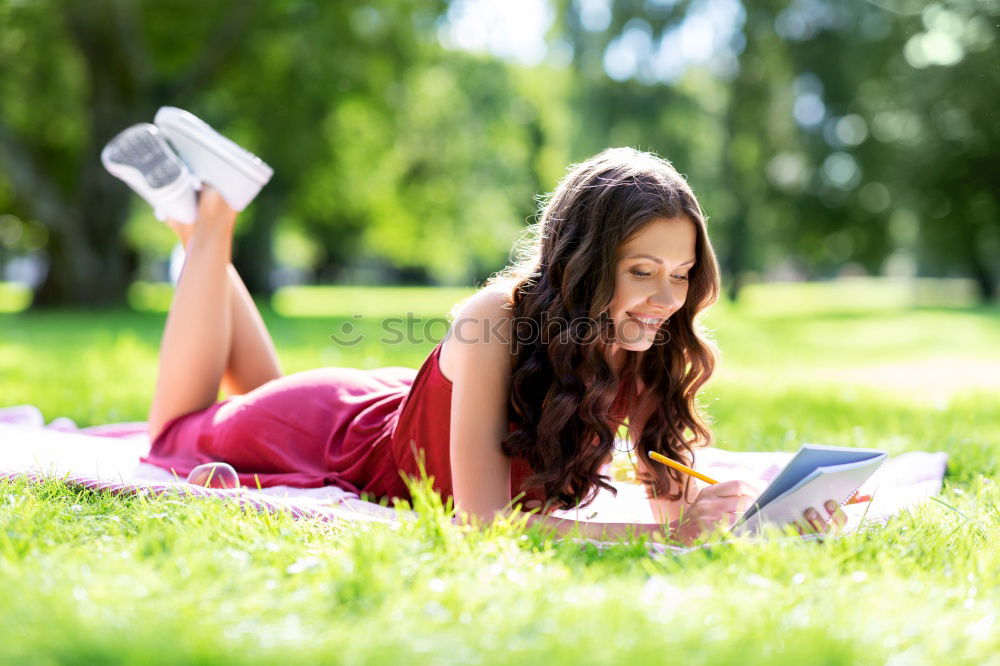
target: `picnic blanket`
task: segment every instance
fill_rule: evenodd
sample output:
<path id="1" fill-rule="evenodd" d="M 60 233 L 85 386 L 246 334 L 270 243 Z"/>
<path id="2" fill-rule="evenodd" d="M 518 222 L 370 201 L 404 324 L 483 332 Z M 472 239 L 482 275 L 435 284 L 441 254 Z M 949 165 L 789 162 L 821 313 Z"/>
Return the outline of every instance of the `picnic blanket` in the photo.
<path id="1" fill-rule="evenodd" d="M 47 424 L 41 412 L 32 405 L 0 408 L 0 478 L 23 476 L 36 480 L 57 477 L 68 485 L 119 494 L 162 494 L 171 492 L 190 496 L 229 499 L 261 511 L 286 511 L 298 518 L 316 518 L 329 521 L 361 520 L 396 524 L 416 514 L 362 500 L 357 494 L 332 486 L 309 488 L 278 486 L 264 488 L 216 489 L 192 485 L 161 468 L 139 462 L 139 457 L 150 449 L 146 422 L 126 422 L 79 428 L 69 418 L 58 418 Z M 947 453 L 909 452 L 889 459 L 858 491 L 873 497 L 872 501 L 845 506 L 849 520 L 847 532 L 855 530 L 864 522 L 882 522 L 940 491 L 947 462 Z M 713 447 L 697 450 L 696 466 L 717 480 L 744 479 L 766 485 L 786 464 L 793 452 L 736 452 Z M 642 485 L 613 480 L 618 496 L 602 490 L 595 501 L 585 508 L 554 512 L 555 516 L 587 521 L 630 523 L 655 522 Z M 688 550 L 651 543 L 651 554 Z M 584 540 L 606 548 L 606 542 Z"/>

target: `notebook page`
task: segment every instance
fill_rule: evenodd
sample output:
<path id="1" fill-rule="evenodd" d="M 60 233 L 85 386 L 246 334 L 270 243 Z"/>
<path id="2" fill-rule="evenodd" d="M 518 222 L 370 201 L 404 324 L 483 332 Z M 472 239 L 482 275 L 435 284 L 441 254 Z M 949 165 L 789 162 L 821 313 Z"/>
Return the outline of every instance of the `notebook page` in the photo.
<path id="1" fill-rule="evenodd" d="M 788 495 L 796 492 L 804 486 L 810 483 L 823 474 L 829 474 L 843 469 L 869 465 L 874 458 L 844 465 L 836 465 L 818 468 L 801 480 L 797 484 L 771 501 L 771 503 L 776 502 Z"/>
<path id="2" fill-rule="evenodd" d="M 755 514 L 743 520 L 733 531 L 739 533 L 757 533 L 765 523 L 787 524 L 802 518 L 802 514 L 808 507 L 814 507 L 823 514 L 823 503 L 831 498 L 841 504 L 865 481 L 870 477 L 886 458 L 886 453 L 876 457 L 853 464 L 831 466 L 818 469 L 810 482 L 799 485 L 793 490 L 785 493 L 758 510 Z"/>
<path id="3" fill-rule="evenodd" d="M 818 468 L 860 462 L 886 456 L 882 450 L 804 444 L 786 466 L 762 493 L 736 526 L 751 518 L 756 512 L 796 486 Z"/>

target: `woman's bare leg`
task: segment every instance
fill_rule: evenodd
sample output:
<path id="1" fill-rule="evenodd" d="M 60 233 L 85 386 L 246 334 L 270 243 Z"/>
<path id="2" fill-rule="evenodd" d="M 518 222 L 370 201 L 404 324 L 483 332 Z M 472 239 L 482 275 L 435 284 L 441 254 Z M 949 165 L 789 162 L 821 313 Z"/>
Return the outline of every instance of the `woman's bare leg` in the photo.
<path id="1" fill-rule="evenodd" d="M 228 270 L 232 324 L 232 336 L 230 354 L 222 382 L 222 389 L 228 396 L 246 393 L 283 374 L 278 358 L 274 343 L 252 298 L 234 266 L 230 263 Z"/>
<path id="2" fill-rule="evenodd" d="M 216 191 L 206 187 L 199 199 L 198 216 L 189 241 L 185 264 L 181 272 L 168 315 L 160 347 L 158 376 L 148 420 L 151 439 L 155 439 L 167 422 L 175 417 L 208 407 L 216 401 L 220 382 L 231 352 L 232 322 L 228 268 L 231 259 L 232 235 L 236 214 Z"/>
<path id="3" fill-rule="evenodd" d="M 232 335 L 229 359 L 221 381 L 222 391 L 228 396 L 246 393 L 283 374 L 274 343 L 250 294 L 234 266 L 230 263 L 227 270 L 230 287 L 229 292 L 232 322 Z M 174 230 L 186 251 L 194 230 L 192 225 L 167 220 L 167 224 Z"/>

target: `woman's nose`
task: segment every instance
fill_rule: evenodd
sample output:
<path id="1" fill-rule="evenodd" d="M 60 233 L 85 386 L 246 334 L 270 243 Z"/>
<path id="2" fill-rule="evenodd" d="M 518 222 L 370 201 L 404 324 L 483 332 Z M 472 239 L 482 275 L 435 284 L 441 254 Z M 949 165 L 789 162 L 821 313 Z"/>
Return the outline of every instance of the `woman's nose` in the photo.
<path id="1" fill-rule="evenodd" d="M 680 304 L 680 300 L 675 293 L 673 285 L 667 283 L 661 285 L 654 294 L 650 295 L 650 302 L 656 305 L 663 310 L 672 311 Z"/>

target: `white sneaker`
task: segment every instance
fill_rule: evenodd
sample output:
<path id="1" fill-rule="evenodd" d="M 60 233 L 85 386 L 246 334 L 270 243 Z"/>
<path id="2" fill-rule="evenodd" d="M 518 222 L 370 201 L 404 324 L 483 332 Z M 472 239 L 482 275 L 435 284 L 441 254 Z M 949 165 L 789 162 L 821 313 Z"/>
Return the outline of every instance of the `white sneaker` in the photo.
<path id="1" fill-rule="evenodd" d="M 211 184 L 234 210 L 241 211 L 251 202 L 273 174 L 272 168 L 254 155 L 220 134 L 203 121 L 192 114 L 179 108 L 166 106 L 159 109 L 153 120 L 197 177 L 203 182 Z"/>
<path id="2" fill-rule="evenodd" d="M 194 223 L 196 215 L 196 192 L 200 185 L 189 169 L 170 147 L 157 127 L 147 123 L 140 123 L 124 130 L 110 140 L 101 152 L 101 160 L 108 172 L 122 180 L 151 205 L 157 218 L 161 220 L 169 218 L 185 223 Z"/>
<path id="3" fill-rule="evenodd" d="M 170 282 L 175 286 L 178 284 L 180 274 L 186 259 L 186 252 L 182 243 L 178 242 L 174 247 L 171 252 L 168 265 L 168 273 Z"/>

